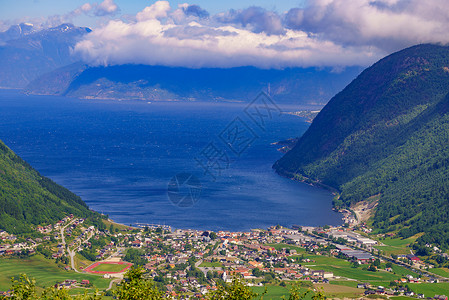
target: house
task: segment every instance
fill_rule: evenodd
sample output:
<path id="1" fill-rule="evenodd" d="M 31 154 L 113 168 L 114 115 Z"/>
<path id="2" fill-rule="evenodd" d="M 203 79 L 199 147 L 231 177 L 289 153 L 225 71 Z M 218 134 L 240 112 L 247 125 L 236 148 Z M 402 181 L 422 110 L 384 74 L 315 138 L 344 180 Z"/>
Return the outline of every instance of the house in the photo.
<path id="1" fill-rule="evenodd" d="M 412 254 L 408 254 L 407 253 L 406 258 L 414 262 L 417 262 L 421 260 L 416 256 Z"/>
<path id="2" fill-rule="evenodd" d="M 142 242 L 140 240 L 136 240 L 132 242 L 132 247 L 139 248 L 142 246 Z"/>
<path id="3" fill-rule="evenodd" d="M 370 285 L 370 283 L 360 283 L 357 285 L 357 289 L 358 288 L 368 289 Z"/>

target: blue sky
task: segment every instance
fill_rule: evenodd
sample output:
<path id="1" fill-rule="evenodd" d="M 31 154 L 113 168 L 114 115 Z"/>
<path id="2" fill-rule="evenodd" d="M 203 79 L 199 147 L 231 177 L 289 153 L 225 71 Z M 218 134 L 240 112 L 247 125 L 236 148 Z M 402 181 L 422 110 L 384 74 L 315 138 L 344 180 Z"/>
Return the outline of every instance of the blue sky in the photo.
<path id="1" fill-rule="evenodd" d="M 89 1 L 87 0 L 0 0 L 0 21 L 22 19 L 26 17 L 34 18 L 41 17 L 46 17 L 57 14 L 61 15 L 71 11 Z M 295 7 L 303 6 L 305 0 L 262 0 L 258 1 L 238 0 L 228 0 L 224 1 L 210 0 L 203 0 L 189 1 L 178 0 L 169 2 L 174 8 L 183 3 L 196 4 L 207 10 L 212 14 L 223 12 L 230 9 L 243 9 L 252 6 L 259 6 L 269 10 L 273 10 L 281 13 Z M 133 0 L 116 0 L 115 2 L 119 7 L 122 14 L 134 14 L 157 1 Z M 92 21 L 85 18 L 80 18 L 76 20 L 77 25 L 83 26 L 90 26 L 93 24 L 81 24 L 84 23 L 92 23 Z"/>

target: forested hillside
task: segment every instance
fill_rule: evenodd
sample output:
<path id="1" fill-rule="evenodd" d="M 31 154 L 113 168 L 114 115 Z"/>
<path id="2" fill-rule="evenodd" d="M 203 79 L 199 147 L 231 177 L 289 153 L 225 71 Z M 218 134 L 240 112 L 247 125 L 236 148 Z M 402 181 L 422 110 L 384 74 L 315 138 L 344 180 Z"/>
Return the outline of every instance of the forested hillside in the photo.
<path id="1" fill-rule="evenodd" d="M 97 214 L 90 211 L 82 199 L 63 187 L 58 185 L 51 180 L 42 176 L 28 164 L 10 150 L 4 143 L 0 141 L 0 229 L 6 230 L 9 233 L 20 233 L 32 231 L 31 226 L 39 224 L 54 223 L 71 213 L 80 217 L 86 217 L 95 215 Z"/>
<path id="2" fill-rule="evenodd" d="M 418 45 L 388 56 L 367 69 L 341 92 L 331 99 L 293 149 L 273 166 L 278 172 L 290 177 L 303 176 L 334 187 L 341 192 L 341 197 L 334 205 L 343 207 L 378 194 L 379 204 L 374 219 L 374 226 L 385 232 L 398 232 L 399 236 L 407 237 L 420 232 L 427 232 L 418 241 L 440 243 L 445 249 L 449 247 L 449 63 L 449 47 L 434 45 Z"/>

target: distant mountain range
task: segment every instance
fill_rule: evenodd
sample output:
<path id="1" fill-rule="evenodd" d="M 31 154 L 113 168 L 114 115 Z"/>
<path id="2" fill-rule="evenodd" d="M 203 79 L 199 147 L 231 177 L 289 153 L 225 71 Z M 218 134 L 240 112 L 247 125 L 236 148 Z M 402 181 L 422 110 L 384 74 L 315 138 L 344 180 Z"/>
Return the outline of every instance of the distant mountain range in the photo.
<path id="1" fill-rule="evenodd" d="M 270 89 L 273 97 L 278 101 L 285 101 L 306 104 L 325 104 L 330 97 L 342 88 L 361 72 L 361 67 L 348 68 L 339 73 L 332 72 L 331 68 L 319 70 L 314 68 L 304 69 L 296 68 L 281 70 L 265 70 L 252 67 L 243 67 L 226 69 L 210 68 L 194 69 L 175 67 L 136 65 L 124 65 L 104 67 L 89 67 L 79 64 L 74 64 L 44 75 L 29 84 L 26 88 L 26 92 L 34 94 L 42 94 L 61 95 L 80 98 L 97 99 L 137 100 L 156 101 L 160 100 L 193 101 L 198 100 L 221 101 L 248 101 L 260 91 Z"/>
<path id="2" fill-rule="evenodd" d="M 449 249 L 449 47 L 428 44 L 415 46 L 390 55 L 364 71 L 341 92 L 331 99 L 314 120 L 310 127 L 299 140 L 295 147 L 273 166 L 278 172 L 289 177 L 305 180 L 312 180 L 334 187 L 341 192 L 340 198 L 334 202 L 336 206 L 347 206 L 363 200 L 378 201 L 378 207 L 372 220 L 374 227 L 383 232 L 392 232 L 406 238 L 419 233 L 427 233 L 419 238 L 420 243 L 437 243 Z"/>
<path id="3" fill-rule="evenodd" d="M 27 23 L 12 26 L 6 31 L 0 33 L 0 87 L 9 88 L 23 88 L 33 80 L 42 75 L 63 66 L 71 64 L 80 59 L 72 55 L 72 49 L 76 43 L 86 34 L 91 31 L 89 28 L 77 27 L 70 24 L 63 24 L 53 28 L 41 30 L 35 30 L 33 26 Z"/>
<path id="4" fill-rule="evenodd" d="M 250 67 L 242 67 L 225 69 L 217 68 L 208 68 L 194 69 L 175 67 L 136 65 L 96 66 L 96 67 L 85 65 L 73 52 L 74 45 L 92 30 L 84 27 L 76 27 L 70 24 L 64 24 L 50 29 L 38 30 L 31 24 L 24 23 L 10 27 L 6 32 L 0 32 L 0 88 L 25 88 L 25 93 L 48 95 L 60 95 L 88 99 L 140 100 L 153 101 L 193 101 L 197 100 L 214 101 L 249 101 L 262 90 L 269 90 L 276 101 L 303 104 L 324 104 L 362 71 L 362 67 L 352 67 L 336 72 L 331 68 L 295 68 L 280 70 L 271 69 L 267 70 Z"/>

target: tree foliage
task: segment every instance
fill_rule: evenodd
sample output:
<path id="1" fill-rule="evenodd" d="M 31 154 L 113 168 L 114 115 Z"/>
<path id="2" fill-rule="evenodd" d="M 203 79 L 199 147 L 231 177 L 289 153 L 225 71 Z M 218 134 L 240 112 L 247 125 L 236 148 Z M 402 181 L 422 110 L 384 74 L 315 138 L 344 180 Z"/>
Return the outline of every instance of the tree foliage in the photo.
<path id="1" fill-rule="evenodd" d="M 115 294 L 119 300 L 138 300 L 142 299 L 153 300 L 158 300 L 165 299 L 165 295 L 160 291 L 157 288 L 153 282 L 148 280 L 144 280 L 142 276 L 144 272 L 142 268 L 133 267 L 125 274 L 125 279 L 117 288 Z"/>

